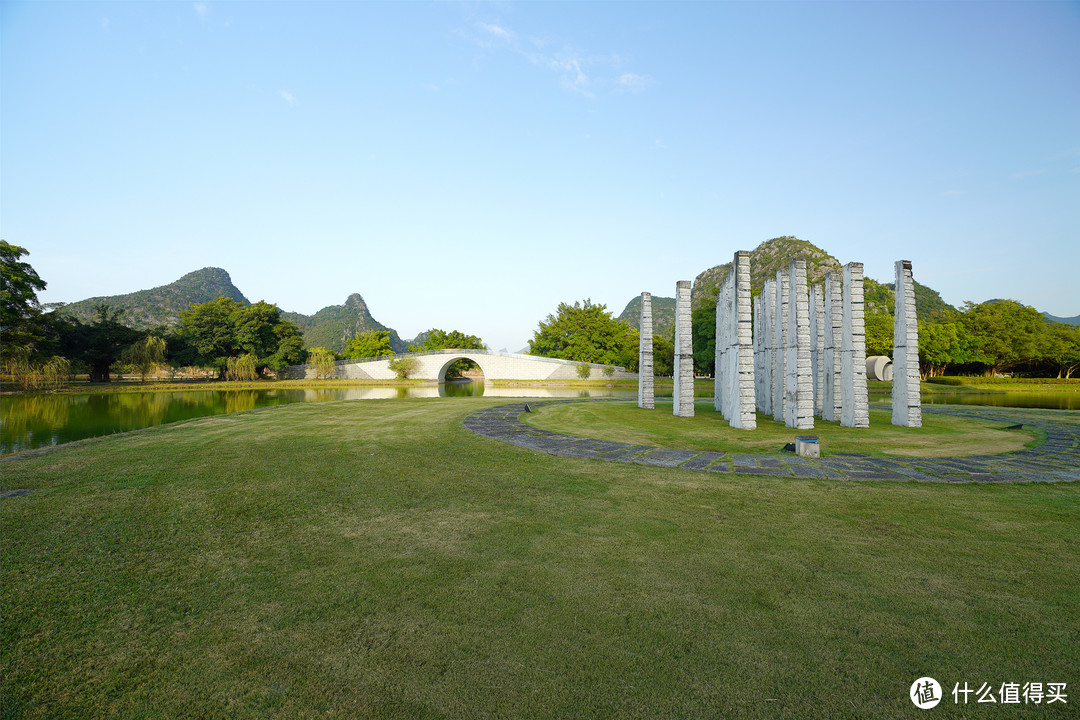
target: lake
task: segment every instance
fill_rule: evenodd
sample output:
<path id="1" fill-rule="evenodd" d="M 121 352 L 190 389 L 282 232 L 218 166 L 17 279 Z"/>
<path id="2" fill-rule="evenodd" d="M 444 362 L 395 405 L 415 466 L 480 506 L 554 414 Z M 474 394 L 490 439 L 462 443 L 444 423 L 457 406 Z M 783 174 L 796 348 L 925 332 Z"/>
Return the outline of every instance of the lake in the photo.
<path id="1" fill-rule="evenodd" d="M 131 392 L 8 395 L 0 398 L 0 456 L 100 436 L 195 418 L 298 402 L 472 396 L 538 398 L 637 398 L 635 389 L 548 387 L 497 387 L 479 382 L 464 381 L 414 387 L 386 387 L 378 386 L 318 389 L 182 390 L 163 392 Z M 1000 394 L 968 394 L 924 395 L 923 404 L 959 404 L 1080 410 L 1080 393 L 1004 393 Z M 888 394 L 871 393 L 871 403 L 889 403 Z M 694 394 L 699 398 L 711 397 L 711 391 L 699 387 Z M 671 397 L 669 391 L 658 391 L 656 397 Z"/>

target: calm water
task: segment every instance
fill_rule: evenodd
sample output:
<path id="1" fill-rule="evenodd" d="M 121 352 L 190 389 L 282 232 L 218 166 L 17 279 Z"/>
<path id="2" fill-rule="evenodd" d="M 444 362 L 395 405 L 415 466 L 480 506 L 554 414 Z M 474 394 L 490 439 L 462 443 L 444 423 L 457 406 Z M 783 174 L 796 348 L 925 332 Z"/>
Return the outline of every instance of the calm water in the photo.
<path id="1" fill-rule="evenodd" d="M 467 396 L 554 398 L 636 397 L 636 390 L 600 388 L 543 388 L 537 387 L 497 388 L 477 382 L 467 381 L 420 387 L 363 387 L 328 389 L 203 390 L 166 392 L 39 395 L 13 395 L 0 398 L 0 456 L 88 438 L 189 419 L 296 402 Z M 927 395 L 922 399 L 925 404 L 960 404 L 1080 410 L 1080 393 L 1008 393 L 996 395 L 974 394 Z M 889 403 L 888 394 L 871 394 L 870 402 Z M 711 390 L 697 388 L 695 394 L 698 398 L 711 397 Z M 657 397 L 670 397 L 670 393 L 657 392 Z"/>
<path id="2" fill-rule="evenodd" d="M 127 392 L 84 394 L 46 394 L 0 396 L 0 455 L 4 455 L 104 435 L 190 419 L 297 402 L 467 396 L 546 397 L 636 397 L 636 391 L 601 388 L 497 388 L 467 381 L 420 387 L 362 387 L 331 389 L 202 390 L 163 392 Z"/>

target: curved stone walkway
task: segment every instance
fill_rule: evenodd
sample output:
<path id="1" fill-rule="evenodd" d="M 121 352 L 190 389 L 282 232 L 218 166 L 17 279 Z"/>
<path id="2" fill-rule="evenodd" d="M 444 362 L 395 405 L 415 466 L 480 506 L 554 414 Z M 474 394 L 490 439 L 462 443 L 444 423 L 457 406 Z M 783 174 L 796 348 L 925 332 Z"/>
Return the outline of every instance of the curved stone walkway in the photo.
<path id="1" fill-rule="evenodd" d="M 476 434 L 550 454 L 709 472 L 851 480 L 912 480 L 934 482 L 1051 482 L 1080 480 L 1080 424 L 1062 422 L 1052 414 L 1020 408 L 948 407 L 924 406 L 922 412 L 983 419 L 1042 428 L 1047 434 L 1047 441 L 1039 447 L 995 455 L 982 455 L 951 458 L 897 458 L 881 459 L 855 454 L 834 454 L 818 459 L 679 450 L 578 437 L 532 427 L 518 419 L 528 406 L 537 407 L 562 402 L 583 402 L 575 399 L 505 404 L 473 413 L 464 419 L 464 426 Z"/>

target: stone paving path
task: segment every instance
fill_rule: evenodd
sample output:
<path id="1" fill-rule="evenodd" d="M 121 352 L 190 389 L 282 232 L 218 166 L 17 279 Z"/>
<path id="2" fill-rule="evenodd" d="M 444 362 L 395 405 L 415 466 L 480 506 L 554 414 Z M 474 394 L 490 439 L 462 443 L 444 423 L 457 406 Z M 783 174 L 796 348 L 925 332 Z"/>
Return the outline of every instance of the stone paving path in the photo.
<path id="1" fill-rule="evenodd" d="M 819 459 L 680 450 L 585 438 L 538 429 L 519 420 L 527 404 L 520 402 L 493 407 L 471 414 L 464 419 L 464 426 L 477 434 L 549 454 L 709 472 L 856 480 L 911 480 L 935 482 L 987 482 L 1080 481 L 1080 424 L 1063 422 L 1056 414 L 1017 408 L 949 407 L 923 406 L 923 412 L 984 419 L 1041 428 L 1047 432 L 1047 441 L 1037 448 L 1000 454 L 944 458 L 883 459 L 854 454 L 835 454 Z M 533 408 L 560 402 L 583 402 L 579 400 L 553 400 L 527 403 Z"/>

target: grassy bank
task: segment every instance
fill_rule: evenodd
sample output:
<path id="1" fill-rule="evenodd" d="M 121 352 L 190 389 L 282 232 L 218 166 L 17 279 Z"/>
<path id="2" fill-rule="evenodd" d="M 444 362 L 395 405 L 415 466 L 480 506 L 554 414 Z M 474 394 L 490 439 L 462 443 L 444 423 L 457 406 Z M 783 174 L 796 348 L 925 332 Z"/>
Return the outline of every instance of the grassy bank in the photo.
<path id="1" fill-rule="evenodd" d="M 819 438 L 822 456 L 844 453 L 859 453 L 877 457 L 943 457 L 988 454 L 1018 450 L 1039 444 L 1045 434 L 1036 430 L 1003 430 L 1007 424 L 925 413 L 922 428 L 897 427 L 891 424 L 891 410 L 870 409 L 870 428 L 853 429 L 818 420 L 812 430 L 798 431 L 757 412 L 757 428 L 752 431 L 732 429 L 720 413 L 715 412 L 710 401 L 699 401 L 693 418 L 673 417 L 670 403 L 658 402 L 655 410 L 642 410 L 632 402 L 578 403 L 541 406 L 526 417 L 529 424 L 545 429 L 586 437 L 670 448 L 738 453 L 784 455 L 784 444 L 793 443 L 796 435 L 812 434 Z"/>
<path id="2" fill-rule="evenodd" d="M 3 698 L 5 717 L 200 717 L 859 718 L 914 717 L 907 689 L 916 678 L 930 674 L 950 690 L 953 683 L 1064 682 L 1080 688 L 1080 544 L 1080 495 L 1075 485 L 946 485 L 838 482 L 713 475 L 542 455 L 473 435 L 460 424 L 465 414 L 505 400 L 479 398 L 348 402 L 292 405 L 165 426 L 3 463 L 2 489 L 31 489 L 28 495 L 0 499 Z M 1067 717 L 1075 708 L 1070 704 L 1031 706 L 1039 717 Z M 994 705 L 993 717 L 1016 717 L 1025 707 Z"/>

